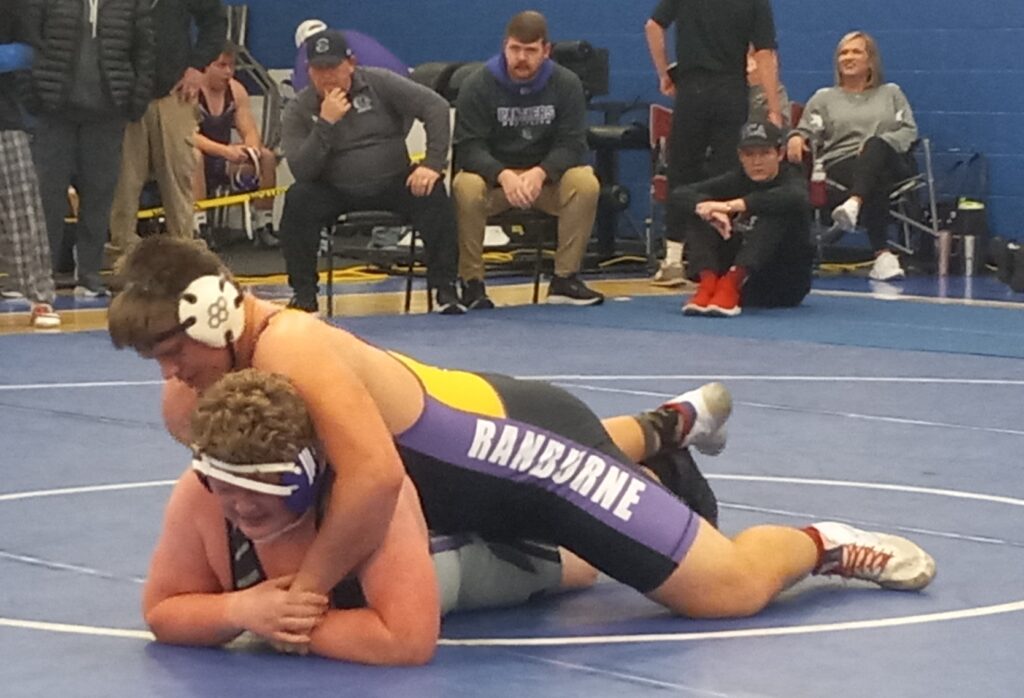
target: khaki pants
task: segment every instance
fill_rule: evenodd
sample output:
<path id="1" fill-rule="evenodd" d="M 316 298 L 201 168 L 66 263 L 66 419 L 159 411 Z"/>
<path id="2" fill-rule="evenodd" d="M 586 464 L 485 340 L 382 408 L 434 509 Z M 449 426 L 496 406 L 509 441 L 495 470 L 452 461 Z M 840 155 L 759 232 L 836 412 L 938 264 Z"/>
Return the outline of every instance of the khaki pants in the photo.
<path id="1" fill-rule="evenodd" d="M 533 207 L 558 218 L 558 244 L 555 256 L 555 275 L 566 277 L 578 272 L 593 228 L 599 195 L 599 183 L 590 166 L 579 166 L 566 171 L 558 183 L 546 183 Z M 484 278 L 483 243 L 487 218 L 511 208 L 501 187 L 490 188 L 481 176 L 463 171 L 455 176 L 452 185 L 457 221 L 459 249 L 459 276 L 464 280 Z"/>
<path id="2" fill-rule="evenodd" d="M 140 195 L 143 187 L 152 173 L 158 184 L 166 219 L 167 233 L 173 236 L 192 238 L 194 225 L 194 203 L 192 180 L 196 162 L 193 139 L 198 127 L 198 110 L 195 104 L 183 101 L 175 95 L 170 95 L 151 102 L 140 121 L 129 123 L 125 130 L 120 174 L 111 212 L 111 242 L 122 254 L 138 241 L 137 222 Z"/>

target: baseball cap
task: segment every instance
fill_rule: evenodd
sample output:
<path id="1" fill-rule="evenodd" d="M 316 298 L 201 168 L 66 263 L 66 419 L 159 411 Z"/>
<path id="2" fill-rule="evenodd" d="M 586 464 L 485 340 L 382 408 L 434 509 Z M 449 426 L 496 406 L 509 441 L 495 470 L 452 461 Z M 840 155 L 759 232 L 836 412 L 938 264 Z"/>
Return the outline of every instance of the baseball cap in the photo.
<path id="1" fill-rule="evenodd" d="M 778 148 L 782 145 L 782 133 L 780 129 L 772 123 L 767 121 L 753 121 L 744 124 L 740 131 L 739 148 L 758 146 L 766 146 Z"/>
<path id="2" fill-rule="evenodd" d="M 326 23 L 319 19 L 306 19 L 297 26 L 294 39 L 296 48 L 300 48 L 309 36 L 327 29 Z"/>
<path id="3" fill-rule="evenodd" d="M 307 57 L 309 65 L 320 67 L 330 67 L 338 64 L 353 55 L 342 32 L 335 30 L 328 29 L 311 35 L 306 40 Z"/>

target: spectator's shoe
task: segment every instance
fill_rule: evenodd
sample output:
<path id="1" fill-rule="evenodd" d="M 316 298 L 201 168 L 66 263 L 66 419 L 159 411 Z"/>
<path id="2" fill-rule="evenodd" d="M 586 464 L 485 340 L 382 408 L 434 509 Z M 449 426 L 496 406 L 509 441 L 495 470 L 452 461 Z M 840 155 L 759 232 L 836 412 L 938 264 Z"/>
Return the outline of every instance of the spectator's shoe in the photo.
<path id="1" fill-rule="evenodd" d="M 1013 256 L 1008 242 L 1005 239 L 995 236 L 989 239 L 988 246 L 989 254 L 996 269 L 997 278 L 1004 284 L 1009 284 L 1013 274 Z"/>
<path id="2" fill-rule="evenodd" d="M 697 290 L 682 306 L 682 311 L 684 315 L 708 315 L 709 305 L 713 297 L 717 286 L 719 282 L 719 277 L 713 273 L 707 272 L 702 272 Z"/>
<path id="3" fill-rule="evenodd" d="M 677 287 L 685 285 L 686 281 L 682 264 L 678 263 L 671 263 L 666 260 L 662 260 L 658 268 L 652 277 L 650 283 L 655 286 L 664 287 Z"/>
<path id="4" fill-rule="evenodd" d="M 0 288 L 0 300 L 8 301 L 17 300 L 24 300 L 25 298 L 24 294 L 19 291 L 5 288 Z"/>
<path id="5" fill-rule="evenodd" d="M 454 282 L 443 285 L 437 288 L 435 294 L 435 312 L 444 315 L 460 315 L 466 313 L 466 306 L 462 304 L 459 299 Z"/>
<path id="6" fill-rule="evenodd" d="M 30 322 L 34 329 L 41 330 L 56 330 L 60 328 L 61 324 L 61 319 L 50 304 L 46 303 L 37 303 L 32 306 L 30 317 Z"/>
<path id="7" fill-rule="evenodd" d="M 734 317 L 741 314 L 741 292 L 734 279 L 729 273 L 719 278 L 716 285 L 714 295 L 708 304 L 706 314 L 715 317 Z"/>
<path id="8" fill-rule="evenodd" d="M 95 299 L 109 296 L 109 290 L 100 284 L 94 284 L 80 283 L 74 287 L 74 297 L 80 299 Z"/>
<path id="9" fill-rule="evenodd" d="M 255 241 L 258 247 L 266 249 L 272 249 L 280 247 L 280 240 L 271 223 L 267 225 L 257 228 L 255 232 Z"/>
<path id="10" fill-rule="evenodd" d="M 732 405 L 731 394 L 725 386 L 718 382 L 712 382 L 682 394 L 666 402 L 660 409 L 669 409 L 677 411 L 683 417 L 680 421 L 682 427 L 677 437 L 677 446 L 683 448 L 692 446 L 705 455 L 717 455 L 724 449 L 727 438 L 726 422 L 731 413 Z"/>
<path id="11" fill-rule="evenodd" d="M 847 232 L 856 230 L 860 207 L 860 202 L 852 197 L 833 209 L 831 215 L 832 219 L 839 228 Z"/>
<path id="12" fill-rule="evenodd" d="M 1009 283 L 1010 288 L 1015 292 L 1020 293 L 1024 293 L 1024 247 L 1014 243 L 1010 245 L 1010 253 L 1012 257 L 1012 264 L 1013 268 Z"/>
<path id="13" fill-rule="evenodd" d="M 898 257 L 892 252 L 888 250 L 884 250 L 876 256 L 873 266 L 869 274 L 869 278 L 878 281 L 887 281 L 904 278 L 906 274 L 900 265 Z"/>
<path id="14" fill-rule="evenodd" d="M 822 546 L 821 561 L 812 574 L 832 575 L 875 582 L 883 588 L 899 590 L 920 590 L 927 586 L 936 574 L 935 561 L 930 555 L 912 541 L 895 535 L 861 530 L 845 524 L 834 522 L 822 522 L 810 526 L 820 538 Z"/>
<path id="15" fill-rule="evenodd" d="M 567 277 L 552 276 L 549 286 L 546 303 L 551 304 L 564 304 L 582 306 L 601 305 L 604 301 L 604 295 L 588 287 L 574 274 Z"/>
<path id="16" fill-rule="evenodd" d="M 718 522 L 718 506 L 715 494 L 693 459 L 689 449 L 683 448 L 673 450 L 656 455 L 643 461 L 642 465 L 654 472 L 662 485 L 685 503 L 696 513 L 717 528 Z"/>
<path id="17" fill-rule="evenodd" d="M 316 295 L 296 294 L 288 301 L 287 308 L 294 309 L 309 313 L 317 313 L 319 309 L 318 299 Z"/>
<path id="18" fill-rule="evenodd" d="M 492 309 L 496 306 L 487 294 L 484 281 L 479 279 L 471 279 L 467 281 L 460 281 L 461 299 L 462 305 L 469 310 L 477 310 Z"/>

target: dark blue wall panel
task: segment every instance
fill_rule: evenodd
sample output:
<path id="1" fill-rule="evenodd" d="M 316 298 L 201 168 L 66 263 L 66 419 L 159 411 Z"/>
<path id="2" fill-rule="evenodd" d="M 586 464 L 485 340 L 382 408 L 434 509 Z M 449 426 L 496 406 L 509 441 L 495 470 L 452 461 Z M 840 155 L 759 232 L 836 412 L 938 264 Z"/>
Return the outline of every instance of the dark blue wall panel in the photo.
<path id="1" fill-rule="evenodd" d="M 1024 240 L 1024 226 L 1016 222 L 1024 204 L 1024 74 L 1019 57 L 1024 41 L 1024 2 L 1016 0 L 868 0 L 842 3 L 832 0 L 775 0 L 774 7 L 779 37 L 783 79 L 793 99 L 805 101 L 815 89 L 832 82 L 831 58 L 837 41 L 848 30 L 863 29 L 879 40 L 888 79 L 900 83 L 913 105 L 922 133 L 931 137 L 937 149 L 977 151 L 988 155 L 991 170 L 989 208 L 994 230 L 1004 235 Z M 260 60 L 271 67 L 290 67 L 294 56 L 293 31 L 299 20 L 319 16 L 332 26 L 357 29 L 373 35 L 411 65 L 430 60 L 479 60 L 497 51 L 507 17 L 523 9 L 534 8 L 547 14 L 554 39 L 586 39 L 611 51 L 611 100 L 660 100 L 643 37 L 643 25 L 656 1 L 542 0 L 526 4 L 496 0 L 442 0 L 304 1 L 250 0 L 250 47 Z M 647 159 L 628 153 L 622 161 L 622 180 L 633 189 L 634 201 L 647 198 Z M 633 209 L 636 219 L 644 216 L 645 207 L 637 205 Z"/>

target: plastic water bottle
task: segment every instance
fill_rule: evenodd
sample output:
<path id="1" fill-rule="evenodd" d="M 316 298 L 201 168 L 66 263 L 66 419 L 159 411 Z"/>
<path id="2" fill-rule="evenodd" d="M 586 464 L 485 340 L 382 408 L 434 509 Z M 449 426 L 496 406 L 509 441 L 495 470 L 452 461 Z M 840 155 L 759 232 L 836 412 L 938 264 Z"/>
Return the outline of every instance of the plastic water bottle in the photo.
<path id="1" fill-rule="evenodd" d="M 809 196 L 812 207 L 817 208 L 824 208 L 827 204 L 827 194 L 826 173 L 824 165 L 820 158 L 815 160 L 812 170 L 810 179 Z"/>

